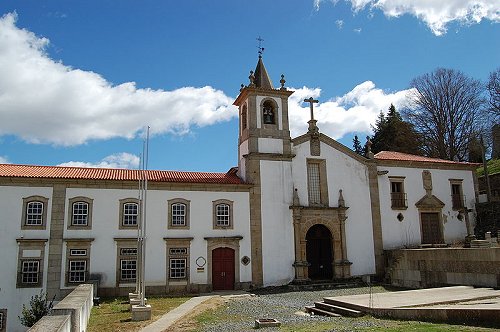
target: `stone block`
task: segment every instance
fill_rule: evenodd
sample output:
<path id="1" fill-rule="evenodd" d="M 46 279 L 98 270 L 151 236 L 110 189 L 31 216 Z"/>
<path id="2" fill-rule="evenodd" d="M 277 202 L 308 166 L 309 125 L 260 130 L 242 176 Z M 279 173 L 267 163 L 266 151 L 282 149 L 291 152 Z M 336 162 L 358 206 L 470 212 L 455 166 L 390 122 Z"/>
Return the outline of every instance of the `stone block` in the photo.
<path id="1" fill-rule="evenodd" d="M 138 305 L 133 305 L 132 308 L 132 321 L 140 321 L 151 320 L 152 311 L 151 309 L 151 305 L 146 305 L 142 306 Z"/>

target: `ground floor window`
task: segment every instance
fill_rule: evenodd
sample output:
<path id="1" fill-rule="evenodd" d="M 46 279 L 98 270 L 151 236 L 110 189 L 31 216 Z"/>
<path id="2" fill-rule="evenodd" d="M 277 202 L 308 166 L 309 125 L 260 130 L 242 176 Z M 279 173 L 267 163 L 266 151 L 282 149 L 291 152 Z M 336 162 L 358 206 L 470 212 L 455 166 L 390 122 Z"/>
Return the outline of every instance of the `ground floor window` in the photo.
<path id="1" fill-rule="evenodd" d="M 189 273 L 190 269 L 189 266 L 190 258 L 189 254 L 191 238 L 163 238 L 166 242 L 166 254 L 167 258 L 166 265 L 166 270 L 167 284 L 185 284 L 189 282 Z"/>
<path id="2" fill-rule="evenodd" d="M 0 309 L 0 332 L 5 332 L 6 330 L 6 321 L 7 309 Z"/>
<path id="3" fill-rule="evenodd" d="M 66 286 L 74 286 L 78 284 L 87 282 L 90 269 L 90 252 L 92 239 L 84 238 L 66 240 Z"/>
<path id="4" fill-rule="evenodd" d="M 18 253 L 17 278 L 16 288 L 20 288 L 42 287 L 43 279 L 43 267 L 45 247 L 46 240 L 17 239 L 18 245 L 19 246 Z"/>
<path id="5" fill-rule="evenodd" d="M 120 279 L 123 281 L 135 281 L 136 279 L 137 265 L 137 260 L 135 259 L 122 259 L 120 262 Z"/>
<path id="6" fill-rule="evenodd" d="M 22 262 L 21 276 L 21 280 L 22 284 L 28 285 L 31 284 L 38 284 L 39 282 L 40 262 L 37 260 L 26 260 Z"/>
<path id="7" fill-rule="evenodd" d="M 187 262 L 186 258 L 170 258 L 170 278 L 173 279 L 181 279 L 186 278 L 186 272 Z"/>

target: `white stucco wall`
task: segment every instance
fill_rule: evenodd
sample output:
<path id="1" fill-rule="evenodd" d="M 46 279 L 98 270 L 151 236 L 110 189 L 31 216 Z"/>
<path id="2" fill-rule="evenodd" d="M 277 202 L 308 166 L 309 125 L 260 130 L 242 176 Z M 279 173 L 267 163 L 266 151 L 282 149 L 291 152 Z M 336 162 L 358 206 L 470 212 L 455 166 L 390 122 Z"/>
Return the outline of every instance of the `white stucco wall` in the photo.
<path id="1" fill-rule="evenodd" d="M 207 242 L 204 237 L 217 237 L 242 236 L 240 243 L 240 257 L 234 257 L 238 262 L 245 254 L 251 258 L 249 220 L 249 201 L 247 192 L 214 192 L 149 190 L 147 198 L 147 210 L 146 271 L 147 285 L 165 285 L 167 272 L 166 249 L 165 237 L 193 237 L 190 249 L 190 283 L 206 284 L 208 275 L 207 263 L 204 273 L 197 272 L 195 260 L 200 256 L 207 259 Z M 119 230 L 119 200 L 125 198 L 132 198 L 137 197 L 137 190 L 99 189 L 80 189 L 72 188 L 67 190 L 67 200 L 76 196 L 84 196 L 94 199 L 93 204 L 92 230 L 65 230 L 64 238 L 94 238 L 91 247 L 90 273 L 102 273 L 101 287 L 116 287 L 116 259 L 117 251 L 116 243 L 112 238 L 137 237 L 137 230 Z M 186 230 L 167 230 L 168 210 L 167 201 L 174 198 L 182 198 L 190 201 L 190 228 Z M 221 230 L 213 230 L 212 213 L 212 202 L 219 199 L 225 199 L 233 201 L 233 213 L 234 225 L 233 229 Z M 235 280 L 243 282 L 251 281 L 251 267 L 240 264 L 240 280 Z M 65 287 L 62 277 L 61 287 Z M 69 220 L 65 220 L 66 226 Z"/>
<path id="2" fill-rule="evenodd" d="M 291 162 L 285 161 L 261 161 L 260 165 L 261 179 L 261 200 L 262 222 L 262 238 L 263 270 L 264 286 L 286 284 L 294 278 L 294 269 L 292 265 L 294 261 L 294 239 L 292 217 L 292 213 L 289 207 L 292 201 L 292 179 Z"/>
<path id="3" fill-rule="evenodd" d="M 308 205 L 307 170 L 307 158 L 321 159 L 326 160 L 329 206 L 338 207 L 339 190 L 342 189 L 346 207 L 350 207 L 346 213 L 348 218 L 346 222 L 346 236 L 347 258 L 353 263 L 351 267 L 351 275 L 360 275 L 371 274 L 375 272 L 374 250 L 371 212 L 367 170 L 366 166 L 342 152 L 322 142 L 320 156 L 311 156 L 309 141 L 293 147 L 293 151 L 296 156 L 293 160 L 293 175 L 294 187 L 298 189 L 298 193 L 301 205 Z"/>
<path id="4" fill-rule="evenodd" d="M 0 210 L 2 213 L 0 220 L 0 261 L 2 265 L 0 268 L 0 309 L 7 308 L 7 331 L 24 331 L 27 329 L 21 325 L 18 318 L 21 314 L 23 304 L 29 305 L 29 301 L 33 295 L 39 294 L 41 289 L 46 287 L 48 256 L 48 243 L 45 244 L 45 255 L 43 265 L 43 283 L 41 288 L 16 288 L 19 247 L 16 238 L 33 239 L 49 239 L 50 223 L 47 223 L 47 230 L 21 230 L 23 202 L 23 198 L 35 195 L 43 196 L 49 199 L 47 209 L 47 219 L 50 220 L 52 199 L 52 188 L 44 187 L 22 187 L 0 186 Z"/>
<path id="5" fill-rule="evenodd" d="M 475 196 L 472 171 L 459 170 L 444 170 L 428 168 L 411 168 L 378 166 L 378 171 L 389 171 L 386 175 L 378 175 L 384 249 L 389 249 L 421 245 L 421 229 L 418 209 L 415 205 L 426 193 L 423 187 L 422 174 L 423 170 L 430 170 L 432 177 L 432 194 L 445 203 L 441 215 L 445 243 L 463 240 L 467 234 L 464 217 L 461 222 L 458 218 L 458 212 L 452 209 L 451 187 L 450 179 L 463 179 L 462 184 L 463 193 L 466 199 L 466 204 L 469 209 L 474 209 Z M 404 177 L 404 189 L 407 195 L 408 208 L 404 210 L 395 210 L 391 209 L 390 188 L 390 176 L 399 176 Z M 472 228 L 474 225 L 474 213 L 468 213 Z M 397 218 L 398 213 L 403 213 L 404 218 L 401 223 Z"/>
<path id="6" fill-rule="evenodd" d="M 281 139 L 265 138 L 258 138 L 258 149 L 260 153 L 277 153 L 282 154 L 283 152 L 283 140 Z"/>

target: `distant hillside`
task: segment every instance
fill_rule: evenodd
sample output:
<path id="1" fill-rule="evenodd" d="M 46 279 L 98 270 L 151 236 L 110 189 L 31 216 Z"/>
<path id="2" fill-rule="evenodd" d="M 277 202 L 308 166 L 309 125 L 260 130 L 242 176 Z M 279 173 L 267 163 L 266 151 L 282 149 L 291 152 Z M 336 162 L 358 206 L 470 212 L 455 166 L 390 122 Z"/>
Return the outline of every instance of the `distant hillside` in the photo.
<path id="1" fill-rule="evenodd" d="M 488 174 L 490 175 L 498 173 L 500 173 L 500 159 L 493 159 L 489 161 L 488 160 L 487 166 L 488 170 Z M 484 174 L 484 170 L 482 166 L 478 168 L 477 169 L 477 175 L 479 176 L 483 176 Z"/>

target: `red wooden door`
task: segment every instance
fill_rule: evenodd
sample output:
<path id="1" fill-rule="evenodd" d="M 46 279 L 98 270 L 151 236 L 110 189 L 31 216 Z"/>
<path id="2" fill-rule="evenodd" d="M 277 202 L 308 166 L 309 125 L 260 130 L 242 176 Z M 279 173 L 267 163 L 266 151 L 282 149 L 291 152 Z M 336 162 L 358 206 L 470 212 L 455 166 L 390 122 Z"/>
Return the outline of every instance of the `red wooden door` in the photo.
<path id="1" fill-rule="evenodd" d="M 235 278 L 234 274 L 235 270 L 235 259 L 234 250 L 229 248 L 217 248 L 212 251 L 212 282 L 213 290 L 233 290 Z"/>

